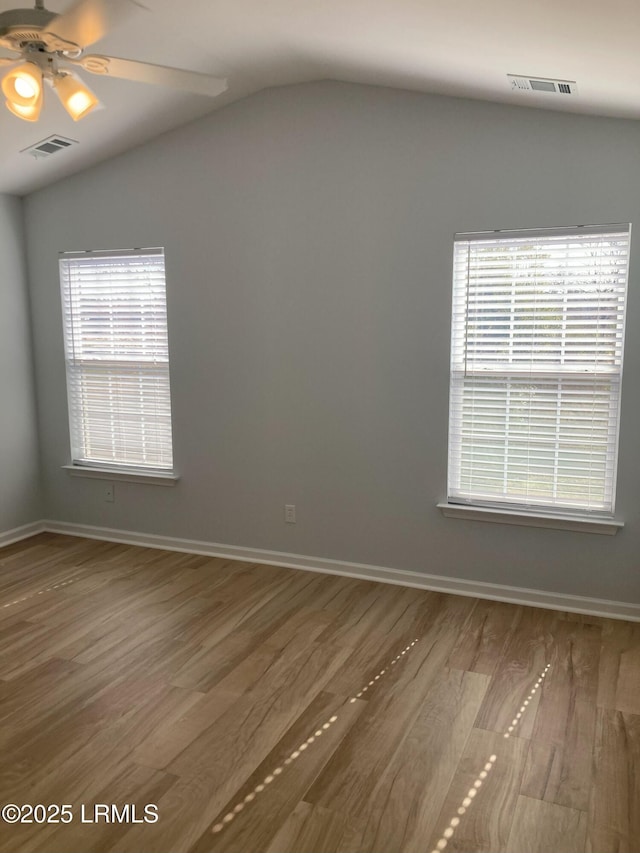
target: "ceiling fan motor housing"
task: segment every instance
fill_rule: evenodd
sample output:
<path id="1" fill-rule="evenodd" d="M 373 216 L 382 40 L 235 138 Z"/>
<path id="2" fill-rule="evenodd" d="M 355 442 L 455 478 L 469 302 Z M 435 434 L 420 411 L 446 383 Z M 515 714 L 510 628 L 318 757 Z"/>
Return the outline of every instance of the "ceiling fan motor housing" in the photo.
<path id="1" fill-rule="evenodd" d="M 78 50 L 78 45 L 60 38 L 46 29 L 55 18 L 59 17 L 56 13 L 43 9 L 10 10 L 0 13 L 0 46 L 16 51 L 20 51 L 27 45 L 42 44 L 47 51 L 59 51 Z"/>

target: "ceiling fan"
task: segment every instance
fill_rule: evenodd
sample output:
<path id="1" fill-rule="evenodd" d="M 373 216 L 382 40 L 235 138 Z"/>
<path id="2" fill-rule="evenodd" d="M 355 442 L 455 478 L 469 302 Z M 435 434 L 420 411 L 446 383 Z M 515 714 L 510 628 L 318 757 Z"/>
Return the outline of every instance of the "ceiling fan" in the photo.
<path id="1" fill-rule="evenodd" d="M 35 8 L 10 10 L 0 13 L 0 47 L 9 51 L 14 55 L 0 57 L 0 65 L 10 67 L 1 84 L 6 100 L 5 106 L 15 115 L 27 121 L 37 121 L 42 110 L 44 81 L 54 89 L 68 113 L 76 121 L 86 116 L 100 104 L 98 98 L 82 81 L 73 68 L 78 66 L 90 73 L 152 84 L 164 85 L 211 97 L 217 96 L 227 88 L 227 80 L 195 72 L 102 55 L 85 55 L 86 48 L 103 38 L 112 27 L 135 9 L 145 8 L 135 0 L 77 0 L 68 11 L 59 15 L 44 8 L 44 0 L 35 0 Z"/>

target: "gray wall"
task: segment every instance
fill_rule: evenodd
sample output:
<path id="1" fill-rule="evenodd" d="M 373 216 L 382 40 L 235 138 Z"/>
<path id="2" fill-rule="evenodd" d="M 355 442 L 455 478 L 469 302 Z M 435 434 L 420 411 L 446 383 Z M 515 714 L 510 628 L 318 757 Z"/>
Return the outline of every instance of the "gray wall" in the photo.
<path id="1" fill-rule="evenodd" d="M 632 122 L 575 116 L 338 83 L 319 83 L 262 92 L 100 166 L 30 196 L 26 205 L 44 478 L 50 518 L 296 553 L 619 600 L 640 601 L 640 455 L 636 446 L 640 408 L 640 235 L 633 241 L 619 481 L 619 513 L 628 524 L 617 538 L 443 519 L 434 505 L 446 495 L 447 416 L 452 237 L 456 231 L 633 221 L 640 224 L 640 127 Z M 104 503 L 102 483 L 69 478 L 60 468 L 69 454 L 57 257 L 58 250 L 165 245 L 166 249 L 176 466 L 183 478 L 175 489 L 117 484 L 115 504 Z M 284 525 L 283 504 L 297 504 L 298 524 Z"/>
<path id="2" fill-rule="evenodd" d="M 0 534 L 41 519 L 40 487 L 31 341 L 29 319 L 21 199 L 6 195 L 0 195 L 0 345 Z"/>

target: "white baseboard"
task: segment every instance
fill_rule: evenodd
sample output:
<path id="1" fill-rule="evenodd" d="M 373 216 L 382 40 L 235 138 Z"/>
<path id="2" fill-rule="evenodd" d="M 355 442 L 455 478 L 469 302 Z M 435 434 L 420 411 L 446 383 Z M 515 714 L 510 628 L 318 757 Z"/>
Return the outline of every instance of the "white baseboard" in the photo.
<path id="1" fill-rule="evenodd" d="M 24 539 L 28 538 L 44 531 L 45 527 L 42 521 L 31 523 L 4 532 L 0 532 L 0 547 L 4 547 Z"/>
<path id="2" fill-rule="evenodd" d="M 640 604 L 620 602 L 546 591 L 427 574 L 391 568 L 243 547 L 62 522 L 42 521 L 35 532 L 44 531 L 152 548 L 280 566 L 342 576 L 523 605 L 640 622 Z"/>

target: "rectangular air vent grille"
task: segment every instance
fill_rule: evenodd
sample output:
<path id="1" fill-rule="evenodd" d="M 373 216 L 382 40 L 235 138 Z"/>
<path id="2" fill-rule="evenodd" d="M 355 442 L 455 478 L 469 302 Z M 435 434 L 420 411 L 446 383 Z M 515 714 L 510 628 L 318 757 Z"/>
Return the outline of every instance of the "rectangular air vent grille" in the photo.
<path id="1" fill-rule="evenodd" d="M 22 150 L 21 153 L 27 153 L 37 159 L 44 158 L 78 144 L 77 141 L 57 135 L 53 135 L 31 146 Z"/>
<path id="2" fill-rule="evenodd" d="M 577 85 L 575 81 L 563 80 L 548 78 L 508 74 L 507 75 L 510 87 L 512 91 L 527 91 L 542 92 L 552 94 L 573 95 L 577 95 Z"/>

